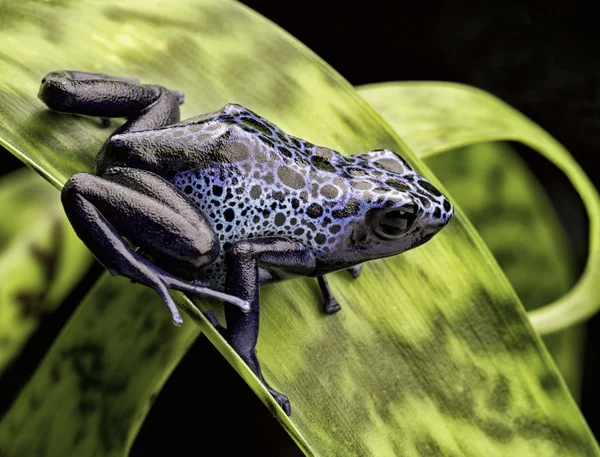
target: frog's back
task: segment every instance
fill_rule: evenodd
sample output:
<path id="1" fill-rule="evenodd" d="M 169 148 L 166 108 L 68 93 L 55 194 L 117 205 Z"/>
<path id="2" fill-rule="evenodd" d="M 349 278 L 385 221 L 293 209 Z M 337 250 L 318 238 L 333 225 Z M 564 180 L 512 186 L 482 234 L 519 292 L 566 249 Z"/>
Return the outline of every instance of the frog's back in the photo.
<path id="1" fill-rule="evenodd" d="M 176 166 L 167 178 L 197 204 L 203 212 L 212 222 L 224 252 L 235 241 L 256 237 L 281 236 L 298 240 L 314 253 L 318 261 L 329 258 L 344 245 L 351 243 L 352 228 L 367 208 L 385 207 L 407 198 L 405 193 L 415 186 L 405 178 L 413 178 L 414 172 L 400 159 L 396 159 L 392 168 L 372 160 L 372 156 L 360 156 L 346 157 L 331 149 L 315 145 L 285 133 L 272 123 L 239 105 L 228 105 L 220 111 L 192 119 L 171 127 L 186 130 L 180 134 L 175 130 L 177 138 L 188 137 L 186 149 L 177 154 L 178 160 L 185 154 L 195 154 L 194 160 L 188 159 L 189 166 Z M 208 268 L 208 277 L 216 281 L 224 277 L 222 257 Z"/>
<path id="2" fill-rule="evenodd" d="M 272 165 L 288 162 L 289 166 L 295 167 L 297 162 L 308 162 L 314 151 L 315 145 L 307 141 L 288 134 L 271 122 L 239 104 L 227 104 L 224 108 L 216 112 L 192 119 L 204 124 L 211 130 L 216 130 L 223 141 L 220 157 L 212 157 L 216 161 L 228 162 L 239 161 L 245 161 L 246 155 L 249 161 L 261 163 L 268 162 Z"/>
<path id="3" fill-rule="evenodd" d="M 195 168 L 179 171 L 170 178 L 171 182 L 192 199 L 215 224 L 215 229 L 224 245 L 246 238 L 262 236 L 288 236 L 298 238 L 320 250 L 327 250 L 328 234 L 321 231 L 334 220 L 331 213 L 335 206 L 344 205 L 341 186 L 345 184 L 335 172 L 335 168 L 326 157 L 333 158 L 334 151 L 316 146 L 308 142 L 286 134 L 273 124 L 239 105 L 227 105 L 223 110 L 190 120 L 188 126 L 198 126 L 197 133 L 211 137 L 206 140 L 204 159 L 197 161 Z M 326 185 L 325 180 L 336 180 L 338 187 Z M 338 225 L 333 231 L 340 230 Z"/>

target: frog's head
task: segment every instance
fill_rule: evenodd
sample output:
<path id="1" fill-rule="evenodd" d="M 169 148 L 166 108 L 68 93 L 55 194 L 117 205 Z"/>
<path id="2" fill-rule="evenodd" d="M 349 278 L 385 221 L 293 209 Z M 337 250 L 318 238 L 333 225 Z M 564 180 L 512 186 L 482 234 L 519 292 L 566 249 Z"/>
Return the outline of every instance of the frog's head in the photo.
<path id="1" fill-rule="evenodd" d="M 361 210 L 346 228 L 346 245 L 351 257 L 364 259 L 384 257 L 401 253 L 425 243 L 444 227 L 453 218 L 453 208 L 451 203 L 437 188 L 403 162 L 402 174 L 381 168 L 379 170 L 378 184 L 376 198 L 371 189 L 371 199 L 366 191 L 362 198 Z"/>

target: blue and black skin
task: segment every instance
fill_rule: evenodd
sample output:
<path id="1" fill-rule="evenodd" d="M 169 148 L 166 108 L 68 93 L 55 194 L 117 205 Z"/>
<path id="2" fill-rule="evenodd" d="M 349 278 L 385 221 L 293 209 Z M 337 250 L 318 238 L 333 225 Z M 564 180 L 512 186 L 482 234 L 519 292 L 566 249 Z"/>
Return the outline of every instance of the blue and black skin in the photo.
<path id="1" fill-rule="evenodd" d="M 433 185 L 413 170 L 404 160 L 389 150 L 377 150 L 349 157 L 287 134 L 268 121 L 240 105 L 230 104 L 218 111 L 180 122 L 179 105 L 183 103 L 183 94 L 157 85 L 141 85 L 137 80 L 75 71 L 56 71 L 43 78 L 38 97 L 52 110 L 110 119 L 124 117 L 128 120 L 111 135 L 98 152 L 93 173 L 77 173 L 66 182 L 61 195 L 65 211 L 78 236 L 112 274 L 121 275 L 155 289 L 166 303 L 177 326 L 183 321 L 167 289 L 174 289 L 224 301 L 227 328 L 220 326 L 213 313 L 207 316 L 257 376 L 289 416 L 291 408 L 287 397 L 271 388 L 263 378 L 255 350 L 259 329 L 259 285 L 297 276 L 316 276 L 324 297 L 326 314 L 341 309 L 327 285 L 325 274 L 347 268 L 357 278 L 362 262 L 401 253 L 424 243 L 448 223 L 453 215 L 452 205 Z"/>

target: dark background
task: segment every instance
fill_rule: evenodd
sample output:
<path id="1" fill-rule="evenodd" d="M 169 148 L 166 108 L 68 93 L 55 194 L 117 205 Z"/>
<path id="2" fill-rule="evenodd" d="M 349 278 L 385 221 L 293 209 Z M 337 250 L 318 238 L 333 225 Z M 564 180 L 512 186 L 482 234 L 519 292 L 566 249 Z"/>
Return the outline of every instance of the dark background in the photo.
<path id="1" fill-rule="evenodd" d="M 278 24 L 312 49 L 354 85 L 397 80 L 447 80 L 475 85 L 498 96 L 537 122 L 567 147 L 599 188 L 600 168 L 594 163 L 600 143 L 599 57 L 600 31 L 593 13 L 575 8 L 570 1 L 540 7 L 524 3 L 505 4 L 495 9 L 462 1 L 443 6 L 428 2 L 395 3 L 375 0 L 359 5 L 334 8 L 330 2 L 270 1 L 247 1 L 243 2 Z M 157 400 L 135 444 L 132 455 L 178 455 L 203 446 L 203 440 L 211 440 L 224 451 L 212 455 L 233 455 L 250 452 L 263 456 L 301 455 L 267 410 L 207 341 L 201 338 L 180 364 Z M 581 271 L 587 255 L 587 221 L 581 203 L 566 179 L 548 162 L 522 147 L 520 151 L 546 187 L 567 231 Z M 45 348 L 73 309 L 86 285 L 82 284 L 57 314 L 47 319 L 19 361 L 13 366 L 0 387 L 4 392 L 0 401 L 0 411 L 8 406 L 10 398 L 23 383 L 42 355 L 39 348 Z M 581 404 L 582 410 L 596 436 L 600 435 L 600 398 L 596 389 L 599 379 L 595 350 L 600 332 L 600 318 L 594 318 L 588 324 Z M 198 362 L 213 367 L 215 375 L 207 381 L 195 375 Z M 205 391 L 206 397 L 197 401 L 183 392 L 192 387 Z M 0 169 L 7 171 L 20 165 L 16 159 L 7 159 Z M 88 283 L 101 269 L 96 267 L 88 276 Z"/>

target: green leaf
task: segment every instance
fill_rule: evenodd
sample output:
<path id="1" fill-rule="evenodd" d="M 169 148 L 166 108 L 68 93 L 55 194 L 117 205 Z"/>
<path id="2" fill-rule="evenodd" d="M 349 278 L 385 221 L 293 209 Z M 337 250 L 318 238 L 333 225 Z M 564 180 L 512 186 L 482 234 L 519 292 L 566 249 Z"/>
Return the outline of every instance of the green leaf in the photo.
<path id="1" fill-rule="evenodd" d="M 185 325 L 181 328 L 174 327 L 170 320 L 156 310 L 164 307 L 158 295 L 149 288 L 130 284 L 125 278 L 116 278 L 105 275 L 91 291 L 61 333 L 35 374 L 0 426 L 0 450 L 7 456 L 101 456 L 126 455 L 146 414 L 168 376 L 199 334 L 199 330 L 189 319 L 184 318 Z"/>
<path id="2" fill-rule="evenodd" d="M 426 162 L 448 190 L 452 199 L 458 203 L 488 246 L 527 309 L 534 309 L 547 304 L 565 294 L 575 282 L 573 254 L 568 250 L 566 236 L 544 190 L 533 173 L 508 144 L 498 143 L 480 143 L 446 151 L 426 158 Z M 547 336 L 544 340 L 568 385 L 572 394 L 577 398 L 579 390 L 581 352 L 583 340 L 582 328 L 572 327 Z M 393 98 L 387 97 L 386 103 L 397 103 Z M 410 134 L 405 131 L 405 137 L 410 140 Z M 389 118 L 389 122 L 393 125 L 395 120 Z"/>
<path id="3" fill-rule="evenodd" d="M 600 198 L 596 189 L 567 150 L 540 127 L 492 95 L 472 87 L 451 83 L 417 82 L 399 82 L 364 86 L 360 88 L 360 94 L 388 120 L 419 156 L 424 157 L 464 145 L 490 141 L 508 140 L 521 142 L 544 156 L 563 171 L 581 197 L 588 213 L 589 223 L 589 254 L 585 270 L 578 282 L 567 294 L 550 304 L 531 312 L 530 317 L 535 328 L 542 334 L 548 334 L 585 320 L 595 314 L 600 308 Z"/>
<path id="4" fill-rule="evenodd" d="M 0 213 L 4 217 L 0 229 L 0 277 L 2 281 L 0 288 L 0 373 L 16 356 L 38 326 L 41 318 L 55 309 L 82 277 L 93 258 L 74 233 L 63 212 L 59 197 L 50 185 L 30 170 L 24 169 L 3 176 L 0 180 Z"/>
<path id="5" fill-rule="evenodd" d="M 285 417 L 255 378 L 196 309 L 185 300 L 181 302 L 211 340 L 274 413 L 307 455 L 447 455 L 499 456 L 600 455 L 599 449 L 504 275 L 459 208 L 455 220 L 428 244 L 404 255 L 370 263 L 355 283 L 345 273 L 332 274 L 330 282 L 344 310 L 333 316 L 322 315 L 319 292 L 313 279 L 298 279 L 262 289 L 262 317 L 258 351 L 267 380 L 290 397 L 294 411 L 290 418 Z M 15 3 L 1 37 L 10 46 L 0 68 L 0 138 L 7 147 L 60 186 L 74 171 L 87 170 L 97 149 L 108 133 L 97 120 L 48 113 L 34 97 L 40 78 L 47 72 L 61 67 L 131 76 L 186 92 L 183 117 L 217 109 L 229 102 L 241 103 L 296 135 L 350 154 L 385 146 L 401 154 L 438 186 L 437 180 L 347 82 L 287 34 L 237 3 L 213 0 L 182 1 L 167 5 L 159 0 L 100 3 L 89 1 L 37 4 L 36 16 L 46 18 L 47 29 L 39 26 Z M 86 310 L 99 299 L 92 297 L 74 315 L 49 352 L 47 357 L 0 424 L 0 448 L 9 455 L 34 455 L 37 449 L 51 447 L 55 455 L 76 455 L 85 448 L 70 426 L 86 415 L 86 448 L 102 455 L 125 455 L 152 393 L 168 375 L 188 342 L 177 329 L 160 334 L 141 325 L 139 304 L 126 301 L 104 314 Z M 88 409 L 78 410 L 66 398 L 85 386 L 60 377 L 52 387 L 52 360 L 59 360 L 61 352 L 72 353 L 86 341 L 86 316 L 94 316 L 98 330 L 93 339 L 102 353 L 142 354 L 149 341 L 172 346 L 172 364 L 156 364 L 141 372 L 133 357 L 127 365 L 111 355 L 95 366 L 94 378 L 110 382 L 112 373 L 120 373 L 121 389 L 133 397 L 127 403 L 135 413 L 118 415 L 120 396 L 103 398 Z M 145 307 L 153 322 L 169 319 L 163 305 Z M 105 424 L 119 423 L 118 432 L 101 443 Z M 128 338 L 121 343 L 114 334 L 119 327 L 127 328 Z M 34 396 L 52 388 L 53 395 Z"/>

